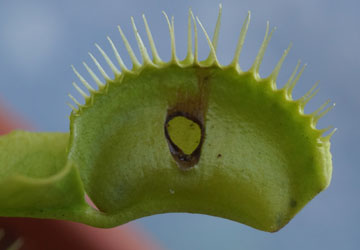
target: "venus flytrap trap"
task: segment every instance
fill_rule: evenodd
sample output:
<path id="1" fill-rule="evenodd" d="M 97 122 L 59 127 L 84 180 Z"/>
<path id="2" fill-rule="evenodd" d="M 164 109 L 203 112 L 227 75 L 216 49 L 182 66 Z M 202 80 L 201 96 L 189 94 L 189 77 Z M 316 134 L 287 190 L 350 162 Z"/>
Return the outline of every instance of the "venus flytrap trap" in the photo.
<path id="1" fill-rule="evenodd" d="M 69 94 L 76 105 L 69 104 L 72 108 L 70 119 L 70 133 L 36 133 L 17 131 L 0 138 L 0 216 L 14 216 L 63 219 L 76 221 L 99 227 L 113 227 L 144 216 L 170 212 L 202 213 L 234 220 L 261 230 L 273 232 L 283 227 L 301 208 L 330 183 L 332 168 L 330 149 L 330 139 L 335 130 L 323 136 L 328 129 L 316 129 L 316 122 L 334 106 L 327 102 L 312 114 L 304 114 L 304 106 L 317 93 L 317 84 L 299 100 L 293 100 L 292 92 L 304 69 L 299 62 L 283 88 L 277 90 L 276 83 L 277 77 L 290 48 L 286 49 L 272 73 L 266 78 L 259 77 L 259 69 L 267 46 L 273 33 L 267 24 L 265 37 L 253 64 L 249 71 L 242 71 L 238 63 L 250 20 L 250 12 L 243 23 L 233 60 L 226 66 L 220 64 L 217 58 L 217 52 L 221 15 L 221 7 L 212 40 L 200 21 L 190 10 L 188 20 L 188 50 L 185 60 L 180 60 L 176 54 L 174 20 L 164 13 L 170 33 L 171 49 L 171 60 L 163 63 L 158 53 L 147 20 L 143 19 L 150 47 L 150 56 L 132 18 L 131 22 L 142 59 L 140 63 L 120 26 L 119 32 L 132 62 L 132 70 L 125 65 L 115 45 L 108 36 L 108 41 L 118 64 L 118 68 L 100 46 L 95 44 L 114 74 L 112 80 L 94 56 L 88 53 L 105 81 L 101 80 L 87 64 L 83 63 L 97 87 L 95 88 L 73 67 L 75 73 L 84 87 L 88 90 L 89 95 L 75 82 L 74 87 L 85 99 L 84 105 Z M 198 30 L 204 33 L 210 49 L 209 58 L 200 62 L 198 56 Z M 85 191 L 100 210 L 93 209 L 84 200 Z"/>

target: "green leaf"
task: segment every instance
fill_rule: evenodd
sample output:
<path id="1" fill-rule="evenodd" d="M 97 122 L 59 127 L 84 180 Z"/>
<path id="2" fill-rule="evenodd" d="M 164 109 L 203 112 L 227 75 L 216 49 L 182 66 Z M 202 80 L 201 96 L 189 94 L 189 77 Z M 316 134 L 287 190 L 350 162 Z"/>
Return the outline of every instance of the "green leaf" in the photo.
<path id="1" fill-rule="evenodd" d="M 60 209 L 72 207 L 77 205 L 84 204 L 84 193 L 82 184 L 79 178 L 78 171 L 71 162 L 67 162 L 67 155 L 66 148 L 68 141 L 68 134 L 64 133 L 36 133 L 20 131 L 16 131 L 0 137 L 0 215 L 5 216 L 16 213 L 20 216 L 26 216 L 37 211 L 43 213 L 44 218 L 50 215 L 46 213 L 52 209 Z"/>
<path id="2" fill-rule="evenodd" d="M 147 215 L 166 212 L 186 212 L 207 214 L 235 220 L 265 231 L 276 231 L 282 227 L 309 201 L 329 184 L 331 173 L 331 158 L 328 141 L 321 141 L 321 132 L 313 127 L 311 116 L 302 115 L 298 103 L 285 97 L 285 91 L 272 89 L 270 79 L 258 79 L 251 73 L 238 74 L 234 69 L 209 68 L 201 69 L 194 67 L 183 68 L 176 65 L 168 65 L 156 70 L 148 68 L 135 75 L 126 74 L 118 80 L 108 83 L 107 92 L 94 94 L 92 103 L 71 117 L 71 133 L 69 159 L 77 163 L 86 190 L 96 205 L 107 214 L 114 216 L 128 214 L 128 220 Z M 176 151 L 172 144 L 177 144 L 181 150 L 193 144 L 201 134 L 201 150 L 193 154 L 194 145 L 190 147 L 189 153 Z M 183 115 L 179 121 L 170 118 Z M 165 129 L 171 129 L 168 138 Z M 200 133 L 200 128 L 204 128 L 204 134 Z M 173 121 L 168 128 L 168 120 Z M 119 223 L 127 220 L 122 217 Z"/>

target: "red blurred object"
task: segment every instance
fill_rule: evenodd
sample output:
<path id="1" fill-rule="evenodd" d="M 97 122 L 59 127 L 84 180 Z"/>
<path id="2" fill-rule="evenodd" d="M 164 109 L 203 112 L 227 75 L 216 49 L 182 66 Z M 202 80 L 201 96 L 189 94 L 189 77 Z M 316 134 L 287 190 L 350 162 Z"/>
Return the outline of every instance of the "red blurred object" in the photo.
<path id="1" fill-rule="evenodd" d="M 22 218 L 10 218 L 0 217 L 0 250 L 6 249 L 15 242 L 21 243 L 20 250 L 73 250 L 145 250 L 156 250 L 163 249 L 146 235 L 135 226 L 129 224 L 110 229 L 100 229 L 73 222 L 44 219 Z M 25 129 L 30 127 L 17 116 L 9 112 L 0 100 L 0 135 L 5 134 L 14 129 Z"/>
<path id="2" fill-rule="evenodd" d="M 66 249 L 87 250 L 156 250 L 161 248 L 136 228 L 130 225 L 126 225 L 111 229 L 100 229 L 73 222 L 41 219 L 23 218 L 0 218 L 0 227 L 4 229 L 5 234 L 3 240 L 0 241 L 0 249 L 4 249 L 15 242 L 19 238 L 22 242 L 21 250 L 64 250 Z"/>
<path id="3" fill-rule="evenodd" d="M 24 121 L 19 117 L 10 112 L 8 107 L 6 107 L 4 103 L 0 100 L 0 135 L 8 133 L 12 130 L 17 129 L 28 129 L 32 127 Z"/>

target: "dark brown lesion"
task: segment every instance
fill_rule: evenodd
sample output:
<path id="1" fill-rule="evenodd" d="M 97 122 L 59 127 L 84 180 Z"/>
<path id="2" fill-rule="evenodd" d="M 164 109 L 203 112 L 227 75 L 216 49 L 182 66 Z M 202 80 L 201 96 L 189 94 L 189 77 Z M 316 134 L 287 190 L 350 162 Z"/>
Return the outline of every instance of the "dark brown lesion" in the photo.
<path id="1" fill-rule="evenodd" d="M 291 208 L 295 208 L 297 205 L 297 201 L 295 199 L 291 199 L 290 202 L 290 206 Z"/>
<path id="2" fill-rule="evenodd" d="M 180 169 L 187 170 L 194 166 L 199 162 L 201 154 L 201 149 L 205 139 L 206 123 L 205 125 L 207 111 L 211 76 L 211 69 L 205 68 L 199 68 L 196 70 L 197 78 L 197 89 L 195 92 L 191 92 L 184 90 L 178 90 L 177 93 L 176 100 L 169 105 L 164 125 L 164 131 L 166 140 L 167 140 L 170 152 Z M 187 154 L 173 142 L 169 134 L 168 127 L 171 120 L 179 116 L 184 117 L 194 122 L 200 127 L 201 135 L 199 143 L 195 150 L 191 154 Z"/>

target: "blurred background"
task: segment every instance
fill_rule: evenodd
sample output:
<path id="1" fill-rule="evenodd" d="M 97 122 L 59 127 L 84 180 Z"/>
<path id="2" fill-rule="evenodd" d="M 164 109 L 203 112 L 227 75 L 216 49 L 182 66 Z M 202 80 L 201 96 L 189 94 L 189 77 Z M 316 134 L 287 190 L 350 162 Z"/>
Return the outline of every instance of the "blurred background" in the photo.
<path id="1" fill-rule="evenodd" d="M 224 64 L 229 63 L 234 52 L 240 28 L 248 10 L 252 10 L 252 19 L 239 65 L 245 70 L 249 68 L 262 41 L 267 21 L 278 28 L 267 50 L 260 72 L 262 76 L 267 76 L 290 42 L 294 45 L 280 73 L 278 86 L 282 86 L 290 75 L 298 59 L 309 64 L 295 90 L 295 98 L 302 96 L 316 81 L 320 80 L 320 92 L 306 107 L 306 112 L 311 112 L 329 98 L 337 104 L 334 110 L 320 120 L 319 128 L 333 125 L 339 129 L 332 138 L 333 178 L 330 187 L 315 198 L 282 230 L 274 234 L 262 232 L 232 221 L 203 215 L 179 214 L 163 214 L 140 219 L 132 223 L 146 231 L 165 248 L 174 250 L 191 249 L 308 249 L 360 249 L 359 225 L 360 221 L 359 143 L 360 71 L 360 15 L 360 2 L 355 0 L 337 1 L 326 0 L 306 1 L 271 0 L 223 0 L 223 17 L 218 50 L 220 61 Z M 66 105 L 68 92 L 78 97 L 71 83 L 77 79 L 71 69 L 71 63 L 86 77 L 86 72 L 81 65 L 84 60 L 95 69 L 87 53 L 91 52 L 106 66 L 94 45 L 95 42 L 112 55 L 106 36 L 110 36 L 117 45 L 127 65 L 131 64 L 116 28 L 120 23 L 132 46 L 137 49 L 129 18 L 133 15 L 147 45 L 141 14 L 145 13 L 162 59 L 170 60 L 170 43 L 167 25 L 161 11 L 165 10 L 169 16 L 174 15 L 178 57 L 185 58 L 186 48 L 187 11 L 190 6 L 211 34 L 215 25 L 219 1 L 201 0 L 192 1 L 146 0 L 104 0 L 100 1 L 80 0 L 75 1 L 21 0 L 12 1 L 0 0 L 0 103 L 19 115 L 37 131 L 68 131 L 70 108 Z M 209 49 L 202 34 L 200 38 L 200 58 L 205 59 Z"/>

